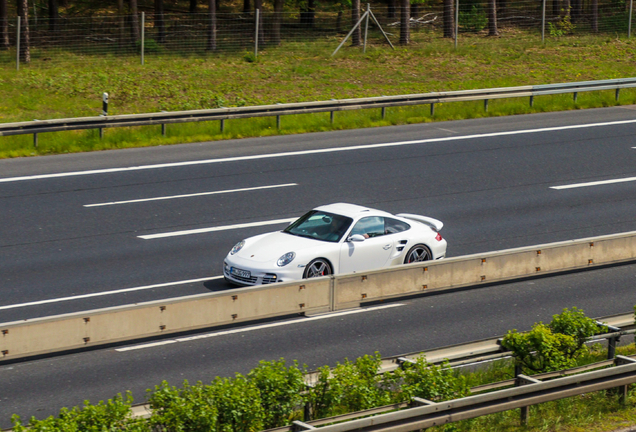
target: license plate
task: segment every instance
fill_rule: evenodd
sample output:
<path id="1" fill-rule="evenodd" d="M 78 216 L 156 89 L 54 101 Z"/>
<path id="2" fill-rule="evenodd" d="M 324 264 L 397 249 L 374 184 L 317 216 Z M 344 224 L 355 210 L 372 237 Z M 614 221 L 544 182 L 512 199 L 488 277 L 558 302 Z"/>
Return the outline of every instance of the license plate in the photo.
<path id="1" fill-rule="evenodd" d="M 236 268 L 232 267 L 229 272 L 233 275 L 243 278 L 247 278 L 247 279 L 251 278 L 251 272 L 249 271 Z"/>

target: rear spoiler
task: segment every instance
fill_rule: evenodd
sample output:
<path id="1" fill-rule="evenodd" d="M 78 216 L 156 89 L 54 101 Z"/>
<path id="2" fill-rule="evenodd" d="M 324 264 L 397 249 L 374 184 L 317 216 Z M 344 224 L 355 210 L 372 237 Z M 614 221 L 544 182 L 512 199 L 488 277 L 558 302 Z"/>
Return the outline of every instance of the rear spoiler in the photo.
<path id="1" fill-rule="evenodd" d="M 400 213 L 402 214 L 396 214 L 396 216 L 408 219 L 422 223 L 428 226 L 434 230 L 434 231 L 439 232 L 442 228 L 444 226 L 443 222 L 436 219 L 420 215 L 410 214 Z"/>

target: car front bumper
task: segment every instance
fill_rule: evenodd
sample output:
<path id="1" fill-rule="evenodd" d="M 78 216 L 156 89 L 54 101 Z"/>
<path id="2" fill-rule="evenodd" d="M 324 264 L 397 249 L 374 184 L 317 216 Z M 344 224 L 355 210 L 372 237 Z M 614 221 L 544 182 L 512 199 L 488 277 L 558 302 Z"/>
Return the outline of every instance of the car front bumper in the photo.
<path id="1" fill-rule="evenodd" d="M 228 255 L 224 261 L 223 272 L 226 281 L 237 285 L 246 286 L 251 286 L 281 282 L 287 282 L 302 279 L 304 267 L 297 267 L 297 263 L 293 262 L 284 267 L 279 267 L 275 264 L 265 263 L 256 263 L 239 258 L 239 257 Z M 248 276 L 243 272 L 250 272 Z"/>

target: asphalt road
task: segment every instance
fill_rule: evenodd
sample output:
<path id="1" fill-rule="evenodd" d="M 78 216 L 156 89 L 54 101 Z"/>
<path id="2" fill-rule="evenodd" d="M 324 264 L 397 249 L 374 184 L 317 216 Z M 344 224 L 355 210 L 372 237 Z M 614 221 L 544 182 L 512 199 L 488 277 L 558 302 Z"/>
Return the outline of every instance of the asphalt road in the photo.
<path id="1" fill-rule="evenodd" d="M 184 231 L 294 217 L 317 205 L 344 200 L 396 212 L 420 213 L 443 220 L 451 256 L 635 230 L 636 199 L 633 180 L 556 190 L 551 187 L 635 177 L 636 118 L 633 107 L 614 108 L 235 141 L 0 161 L 0 322 L 212 291 L 230 289 L 218 277 L 223 257 L 236 240 L 283 227 L 279 224 L 184 235 Z M 0 366 L 0 427 L 7 427 L 10 414 L 45 416 L 87 398 L 95 401 L 129 389 L 142 401 L 145 390 L 165 379 L 174 384 L 250 370 L 260 359 L 295 358 L 312 368 L 378 350 L 386 356 L 499 335 L 511 328 L 527 328 L 568 306 L 582 307 L 591 317 L 629 311 L 635 303 L 632 286 L 636 273 L 632 265 L 407 300 L 380 309 L 313 320 L 298 318 L 281 325 L 126 351 L 111 349 Z M 139 236 L 181 232 L 171 237 L 144 239 Z"/>

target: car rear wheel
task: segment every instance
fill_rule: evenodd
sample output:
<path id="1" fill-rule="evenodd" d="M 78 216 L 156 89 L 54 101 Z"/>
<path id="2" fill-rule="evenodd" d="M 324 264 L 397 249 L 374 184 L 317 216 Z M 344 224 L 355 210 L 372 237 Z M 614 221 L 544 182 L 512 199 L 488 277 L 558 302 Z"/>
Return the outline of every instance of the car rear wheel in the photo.
<path id="1" fill-rule="evenodd" d="M 429 248 L 422 244 L 418 244 L 410 248 L 405 257 L 404 264 L 408 264 L 418 262 L 426 261 L 431 259 L 432 255 Z"/>
<path id="2" fill-rule="evenodd" d="M 330 275 L 333 273 L 331 266 L 327 260 L 320 258 L 318 258 L 311 261 L 307 266 L 304 271 L 303 278 L 309 278 L 325 276 Z"/>

